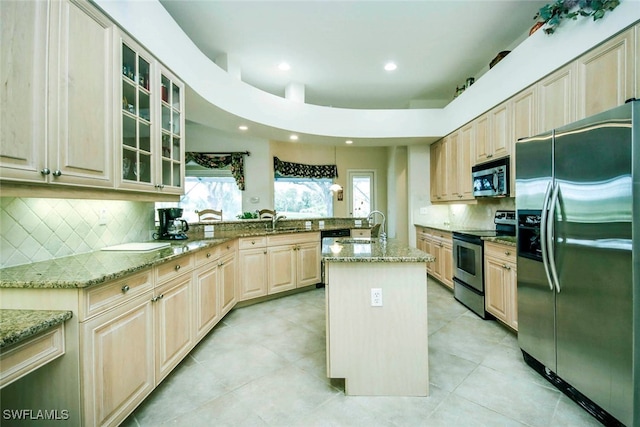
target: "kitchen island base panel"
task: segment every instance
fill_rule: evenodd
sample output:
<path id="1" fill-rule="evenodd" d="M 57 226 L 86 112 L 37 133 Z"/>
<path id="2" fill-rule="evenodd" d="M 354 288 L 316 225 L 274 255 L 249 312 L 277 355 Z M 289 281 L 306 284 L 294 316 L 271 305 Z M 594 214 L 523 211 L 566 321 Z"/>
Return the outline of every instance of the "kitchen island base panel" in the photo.
<path id="1" fill-rule="evenodd" d="M 345 378 L 345 395 L 386 396 L 428 396 L 429 390 L 428 377 L 427 283 L 425 262 L 398 262 L 328 262 L 326 266 L 327 280 L 326 294 L 327 310 L 327 370 L 329 378 Z M 382 289 L 382 306 L 372 306 L 371 288 Z"/>

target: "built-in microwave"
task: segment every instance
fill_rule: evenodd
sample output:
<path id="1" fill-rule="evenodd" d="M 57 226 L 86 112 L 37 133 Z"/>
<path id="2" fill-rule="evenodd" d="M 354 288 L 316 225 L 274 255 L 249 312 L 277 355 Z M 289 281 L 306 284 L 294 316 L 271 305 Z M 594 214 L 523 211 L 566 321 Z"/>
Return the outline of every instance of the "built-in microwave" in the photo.
<path id="1" fill-rule="evenodd" d="M 500 197 L 509 195 L 509 157 L 504 158 L 478 165 L 472 167 L 473 193 L 474 197 Z"/>

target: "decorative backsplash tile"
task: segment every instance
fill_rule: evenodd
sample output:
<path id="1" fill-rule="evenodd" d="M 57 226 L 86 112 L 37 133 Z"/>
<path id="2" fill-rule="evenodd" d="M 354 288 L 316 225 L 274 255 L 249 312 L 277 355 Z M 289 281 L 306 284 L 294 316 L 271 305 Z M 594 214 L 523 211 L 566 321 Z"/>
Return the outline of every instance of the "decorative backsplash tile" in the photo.
<path id="1" fill-rule="evenodd" d="M 515 210 L 515 198 L 494 198 L 492 199 L 482 199 L 476 204 L 426 205 L 426 212 L 420 215 L 416 218 L 416 222 L 422 224 L 428 224 L 444 226 L 449 226 L 453 228 L 480 229 L 492 229 L 496 226 L 493 221 L 496 210 Z"/>
<path id="2" fill-rule="evenodd" d="M 0 200 L 0 267 L 5 267 L 89 252 L 107 246 L 135 241 L 149 241 L 154 230 L 154 204 L 150 202 L 138 202 L 87 200 L 12 198 L 3 197 Z"/>

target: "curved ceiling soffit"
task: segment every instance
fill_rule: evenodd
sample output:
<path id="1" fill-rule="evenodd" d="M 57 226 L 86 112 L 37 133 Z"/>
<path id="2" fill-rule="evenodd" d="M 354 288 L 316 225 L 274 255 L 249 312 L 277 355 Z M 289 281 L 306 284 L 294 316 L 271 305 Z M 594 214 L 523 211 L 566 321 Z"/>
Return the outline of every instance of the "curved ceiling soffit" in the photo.
<path id="1" fill-rule="evenodd" d="M 371 110 L 336 108 L 312 105 L 286 99 L 263 91 L 234 78 L 203 54 L 187 36 L 157 0 L 129 1 L 94 0 L 97 5 L 156 57 L 167 66 L 208 103 L 234 116 L 267 126 L 303 134 L 333 137 L 370 138 L 426 138 L 444 134 L 444 109 Z M 163 28 L 159 38 L 158 28 Z M 144 21 L 138 18 L 145 15 Z"/>

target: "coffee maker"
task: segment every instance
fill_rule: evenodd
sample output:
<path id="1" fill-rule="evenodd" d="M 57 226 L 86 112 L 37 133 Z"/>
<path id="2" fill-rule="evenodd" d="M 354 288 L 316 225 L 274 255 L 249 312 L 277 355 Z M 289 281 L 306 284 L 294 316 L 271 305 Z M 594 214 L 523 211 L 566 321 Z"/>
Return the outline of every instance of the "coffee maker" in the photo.
<path id="1" fill-rule="evenodd" d="M 158 210 L 159 224 L 159 229 L 158 233 L 155 233 L 153 237 L 157 240 L 184 240 L 189 237 L 184 233 L 190 229 L 186 220 L 180 218 L 183 213 L 183 208 L 162 208 Z"/>

